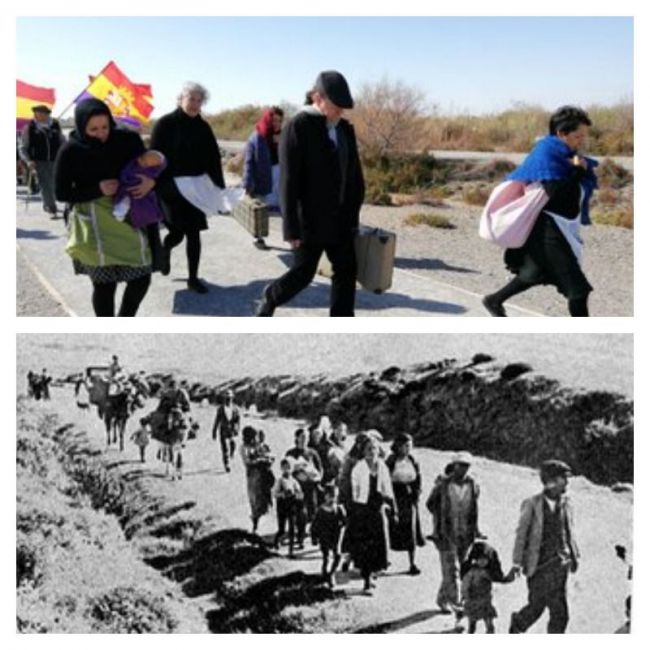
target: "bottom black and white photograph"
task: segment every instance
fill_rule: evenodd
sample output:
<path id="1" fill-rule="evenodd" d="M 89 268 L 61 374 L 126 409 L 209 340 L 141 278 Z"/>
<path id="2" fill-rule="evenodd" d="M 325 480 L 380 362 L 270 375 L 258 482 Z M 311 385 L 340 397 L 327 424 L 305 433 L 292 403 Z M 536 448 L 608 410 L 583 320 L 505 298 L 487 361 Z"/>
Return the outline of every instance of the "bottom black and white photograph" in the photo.
<path id="1" fill-rule="evenodd" d="M 621 334 L 123 334 L 17 334 L 16 535 L 16 628 L 19 633 L 630 633 L 632 613 L 634 442 L 633 335 Z"/>

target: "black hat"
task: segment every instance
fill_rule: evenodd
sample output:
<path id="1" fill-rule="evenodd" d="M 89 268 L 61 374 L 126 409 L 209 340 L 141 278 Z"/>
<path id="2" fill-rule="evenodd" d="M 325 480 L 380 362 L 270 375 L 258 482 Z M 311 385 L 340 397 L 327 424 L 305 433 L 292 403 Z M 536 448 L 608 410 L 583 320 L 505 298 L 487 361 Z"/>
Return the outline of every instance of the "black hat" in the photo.
<path id="1" fill-rule="evenodd" d="M 32 107 L 32 109 L 31 109 L 33 113 L 39 112 L 44 113 L 51 114 L 52 111 L 50 107 L 44 104 L 40 104 Z"/>
<path id="2" fill-rule="evenodd" d="M 336 71 L 323 71 L 318 76 L 313 88 L 326 97 L 339 108 L 348 109 L 353 108 L 354 104 L 347 81 L 343 75 Z"/>
<path id="3" fill-rule="evenodd" d="M 560 477 L 566 477 L 572 474 L 571 468 L 565 463 L 559 460 L 552 459 L 543 462 L 540 467 L 540 475 L 543 482 Z"/>

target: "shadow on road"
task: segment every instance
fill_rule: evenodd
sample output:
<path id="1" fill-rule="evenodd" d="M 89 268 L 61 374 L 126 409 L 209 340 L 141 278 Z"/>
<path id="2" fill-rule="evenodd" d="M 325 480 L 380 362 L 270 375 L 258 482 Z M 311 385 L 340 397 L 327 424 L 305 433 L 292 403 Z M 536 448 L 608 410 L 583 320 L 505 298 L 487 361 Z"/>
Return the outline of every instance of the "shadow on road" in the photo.
<path id="1" fill-rule="evenodd" d="M 413 258 L 395 257 L 395 267 L 408 270 L 415 270 L 450 271 L 460 273 L 480 273 L 476 269 L 472 269 L 463 267 L 450 265 L 440 259 L 426 258 Z"/>
<path id="2" fill-rule="evenodd" d="M 43 240 L 56 239 L 59 237 L 53 234 L 49 231 L 41 230 L 28 230 L 20 228 L 16 228 L 16 239 L 30 239 Z"/>

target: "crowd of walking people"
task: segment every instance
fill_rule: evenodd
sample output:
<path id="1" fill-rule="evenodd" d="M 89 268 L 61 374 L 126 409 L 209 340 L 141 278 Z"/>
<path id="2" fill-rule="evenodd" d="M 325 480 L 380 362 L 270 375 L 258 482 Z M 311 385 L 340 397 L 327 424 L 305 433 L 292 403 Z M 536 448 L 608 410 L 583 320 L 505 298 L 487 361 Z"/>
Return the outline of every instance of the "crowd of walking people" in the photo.
<path id="1" fill-rule="evenodd" d="M 480 529 L 480 487 L 471 469 L 475 459 L 467 452 L 456 452 L 437 477 L 423 477 L 410 434 L 398 433 L 391 440 L 388 452 L 382 435 L 377 429 L 358 431 L 351 440 L 345 422 L 332 423 L 327 415 L 294 431 L 293 445 L 277 456 L 261 428 L 251 425 L 235 402 L 233 390 L 211 395 L 217 399 L 211 437 L 220 450 L 224 474 L 231 474 L 238 451 L 245 474 L 252 530 L 256 534 L 261 519 L 275 509 L 276 527 L 270 543 L 280 554 L 286 545 L 288 558 L 298 558 L 316 548 L 320 550 L 322 580 L 331 587 L 354 566 L 362 582 L 362 593 L 369 597 L 397 554 L 405 555 L 404 575 L 418 576 L 417 554 L 427 539 L 434 543 L 439 559 L 441 579 L 435 600 L 438 613 L 454 615 L 457 628 L 465 616 L 471 634 L 482 620 L 487 633 L 494 633 L 497 614 L 493 601 L 493 583 L 511 583 L 523 574 L 527 582 L 528 602 L 510 616 L 509 633 L 524 633 L 548 610 L 548 633 L 565 633 L 569 620 L 567 586 L 570 574 L 577 571 L 580 555 L 576 541 L 573 508 L 566 493 L 572 469 L 561 460 L 547 460 L 540 465 L 541 491 L 523 501 L 513 543 L 512 567 L 504 572 L 498 553 Z M 156 408 L 140 420 L 130 437 L 144 464 L 149 443 L 158 441 L 156 459 L 166 465 L 166 475 L 177 481 L 183 479 L 184 451 L 187 442 L 199 436 L 199 422 L 192 417 L 188 383 L 169 376 L 155 390 Z M 120 386 L 126 380 L 117 355 L 103 369 L 105 380 Z M 28 388 L 35 399 L 44 397 L 33 388 L 45 378 L 45 395 L 52 379 L 45 370 L 40 374 L 29 372 Z M 420 517 L 422 505 L 431 516 L 432 530 L 425 536 Z M 147 383 L 145 378 L 134 375 L 132 387 Z"/>
<path id="2" fill-rule="evenodd" d="M 337 570 L 348 572 L 353 564 L 358 571 L 365 595 L 372 595 L 378 577 L 388 569 L 390 551 L 405 553 L 408 559 L 407 575 L 417 576 L 422 572 L 416 563 L 417 550 L 426 544 L 419 516 L 423 478 L 414 453 L 411 435 L 397 434 L 386 455 L 379 430 L 358 432 L 351 445 L 346 444 L 347 431 L 344 422 L 332 427 L 328 417 L 323 415 L 317 424 L 295 430 L 294 444 L 279 461 L 279 476 L 273 477 L 274 457 L 262 431 L 246 425 L 243 429 L 242 456 L 245 468 L 253 531 L 258 529 L 259 520 L 275 506 L 278 527 L 272 545 L 279 550 L 286 543 L 290 559 L 296 557 L 309 537 L 313 547 L 320 547 L 322 579 L 333 588 Z M 428 536 L 438 551 L 442 578 L 435 602 L 440 612 L 456 616 L 457 624 L 467 616 L 469 633 L 474 633 L 482 620 L 488 633 L 494 633 L 497 613 L 492 601 L 492 584 L 512 582 L 522 574 L 526 576 L 529 596 L 528 604 L 511 616 L 509 633 L 524 633 L 549 609 L 548 632 L 564 633 L 569 619 L 566 590 L 569 574 L 577 570 L 579 553 L 575 538 L 572 506 L 566 494 L 571 469 L 560 460 L 545 461 L 539 470 L 543 491 L 523 502 L 515 537 L 512 568 L 504 573 L 498 554 L 479 529 L 479 485 L 470 472 L 473 459 L 468 452 L 458 452 L 435 480 L 424 504 L 432 518 L 432 531 Z"/>
<path id="3" fill-rule="evenodd" d="M 138 133 L 117 126 L 106 104 L 90 97 L 75 104 L 75 128 L 66 142 L 47 106 L 34 106 L 34 119 L 25 127 L 18 152 L 24 164 L 39 177 L 45 210 L 56 216 L 56 199 L 67 204 L 69 219 L 67 251 L 76 273 L 88 276 L 92 284 L 92 304 L 96 316 L 135 316 L 150 287 L 152 273 L 170 274 L 172 251 L 184 238 L 188 268 L 187 289 L 205 295 L 210 287 L 198 274 L 202 252 L 201 232 L 208 228 L 208 215 L 231 211 L 232 201 L 226 198 L 220 149 L 213 130 L 201 113 L 210 95 L 203 85 L 188 81 L 179 94 L 177 107 L 155 121 L 149 151 Z M 330 316 L 354 316 L 357 268 L 354 243 L 365 193 L 364 179 L 354 127 L 343 115 L 355 105 L 347 80 L 340 72 L 329 70 L 318 73 L 301 110 L 286 120 L 283 109 L 274 105 L 263 112 L 244 148 L 243 191 L 281 213 L 284 237 L 294 256 L 288 272 L 264 286 L 255 315 L 268 317 L 312 283 L 321 255 L 326 254 L 332 265 Z M 506 249 L 505 265 L 516 276 L 501 289 L 485 297 L 482 304 L 491 316 L 507 316 L 504 302 L 538 284 L 551 284 L 567 298 L 571 316 L 588 316 L 587 298 L 592 288 L 582 269 L 581 224 L 589 224 L 589 202 L 597 183 L 594 171 L 597 162 L 583 155 L 592 122 L 586 112 L 575 106 L 562 106 L 550 118 L 548 135 L 535 144 L 530 156 L 507 178 L 529 188 L 540 183 L 546 199 L 523 246 Z M 114 303 L 119 284 L 126 286 L 118 309 Z M 260 250 L 268 247 L 259 236 L 254 243 Z M 161 242 L 160 226 L 168 230 Z"/>

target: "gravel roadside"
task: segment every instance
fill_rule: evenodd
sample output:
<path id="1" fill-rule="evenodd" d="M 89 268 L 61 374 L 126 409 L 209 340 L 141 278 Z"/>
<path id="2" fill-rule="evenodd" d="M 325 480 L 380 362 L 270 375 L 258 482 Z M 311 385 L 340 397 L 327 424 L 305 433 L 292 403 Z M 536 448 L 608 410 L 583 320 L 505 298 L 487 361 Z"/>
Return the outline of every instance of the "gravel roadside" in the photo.
<path id="1" fill-rule="evenodd" d="M 441 282 L 480 294 L 490 293 L 499 288 L 512 276 L 504 267 L 501 249 L 479 238 L 478 226 L 481 209 L 457 202 L 445 201 L 444 207 L 409 206 L 395 207 L 363 206 L 360 220 L 367 225 L 388 229 L 397 233 L 396 267 Z M 620 317 L 633 315 L 633 231 L 624 228 L 600 225 L 593 225 L 582 230 L 585 247 L 584 269 L 594 289 L 590 297 L 590 312 L 592 316 Z M 568 316 L 566 301 L 553 287 L 536 287 L 512 300 L 512 304 L 534 310 L 548 316 Z M 402 221 L 409 215 L 418 211 L 443 215 L 453 224 L 454 229 L 444 229 L 427 226 L 405 226 Z"/>

